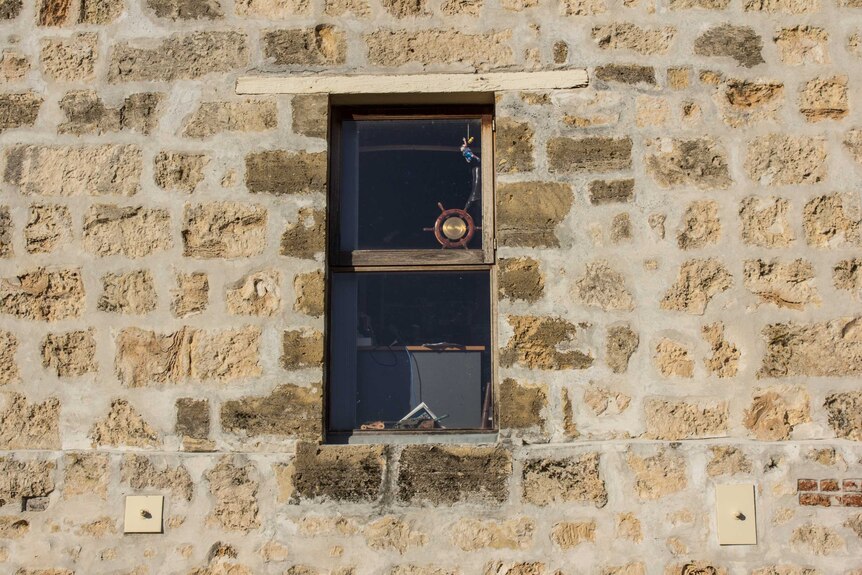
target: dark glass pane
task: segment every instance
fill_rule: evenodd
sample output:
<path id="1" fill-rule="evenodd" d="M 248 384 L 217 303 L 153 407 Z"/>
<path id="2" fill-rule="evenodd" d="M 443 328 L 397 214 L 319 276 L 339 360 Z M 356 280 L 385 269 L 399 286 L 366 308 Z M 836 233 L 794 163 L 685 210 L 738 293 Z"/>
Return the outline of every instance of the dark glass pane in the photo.
<path id="1" fill-rule="evenodd" d="M 442 272 L 402 272 L 336 273 L 332 275 L 330 335 L 330 429 L 335 430 L 354 430 L 363 426 L 390 430 L 431 429 L 473 429 L 490 428 L 492 399 L 490 395 L 491 363 L 489 271 Z"/>
<path id="2" fill-rule="evenodd" d="M 442 249 L 432 230 L 443 208 L 465 210 L 477 229 L 482 226 L 481 177 L 481 119 L 418 120 L 346 121 L 342 123 L 342 152 L 340 246 L 341 251 L 388 249 Z M 470 240 L 466 241 L 467 226 L 460 224 L 467 218 L 459 217 L 447 226 L 447 241 L 464 239 L 467 249 L 481 249 L 481 231 L 476 231 Z M 466 152 L 461 149 L 465 138 L 473 138 Z"/>

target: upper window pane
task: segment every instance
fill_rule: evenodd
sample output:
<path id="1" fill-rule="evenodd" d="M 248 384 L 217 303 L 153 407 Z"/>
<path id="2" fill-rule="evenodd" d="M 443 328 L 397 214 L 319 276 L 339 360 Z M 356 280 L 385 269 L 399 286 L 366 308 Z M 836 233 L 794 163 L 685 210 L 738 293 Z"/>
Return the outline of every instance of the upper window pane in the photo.
<path id="1" fill-rule="evenodd" d="M 452 249 L 482 249 L 482 219 L 481 118 L 469 119 L 433 119 L 345 120 L 342 125 L 339 251 L 372 250 L 442 249 L 441 239 Z M 441 218 L 444 210 L 462 210 L 467 213 L 448 212 Z"/>

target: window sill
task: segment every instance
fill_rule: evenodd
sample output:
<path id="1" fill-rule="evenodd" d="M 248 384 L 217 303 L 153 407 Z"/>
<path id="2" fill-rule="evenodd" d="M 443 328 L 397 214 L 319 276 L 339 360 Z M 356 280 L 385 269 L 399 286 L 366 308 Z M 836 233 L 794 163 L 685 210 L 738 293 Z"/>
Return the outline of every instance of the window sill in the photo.
<path id="1" fill-rule="evenodd" d="M 381 444 L 409 445 L 416 444 L 495 444 L 498 439 L 498 431 L 483 431 L 473 432 L 399 432 L 395 433 L 383 432 L 360 432 L 329 433 L 326 437 L 326 444 L 358 445 Z"/>

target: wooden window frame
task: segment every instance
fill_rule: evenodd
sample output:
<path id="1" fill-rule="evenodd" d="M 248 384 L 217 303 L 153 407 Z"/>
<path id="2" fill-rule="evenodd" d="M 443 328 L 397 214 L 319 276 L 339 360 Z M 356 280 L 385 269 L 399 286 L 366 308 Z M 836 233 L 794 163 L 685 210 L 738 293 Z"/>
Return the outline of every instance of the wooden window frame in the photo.
<path id="1" fill-rule="evenodd" d="M 353 436 L 379 437 L 383 441 L 398 441 L 398 437 L 413 435 L 460 436 L 498 433 L 499 403 L 497 295 L 496 258 L 494 139 L 495 135 L 494 105 L 488 104 L 466 105 L 415 106 L 343 105 L 334 107 L 330 101 L 329 120 L 329 179 L 327 198 L 327 233 L 326 328 L 324 362 L 324 433 L 328 440 Z M 334 319 L 331 314 L 331 275 L 337 273 L 416 272 L 485 271 L 489 274 L 489 292 L 491 387 L 491 424 L 486 428 L 468 429 L 400 430 L 330 430 L 329 419 L 331 384 L 329 380 L 331 323 Z M 481 151 L 482 203 L 482 249 L 356 250 L 347 253 L 340 250 L 341 154 L 342 150 L 341 125 L 344 120 L 407 119 L 482 119 Z"/>

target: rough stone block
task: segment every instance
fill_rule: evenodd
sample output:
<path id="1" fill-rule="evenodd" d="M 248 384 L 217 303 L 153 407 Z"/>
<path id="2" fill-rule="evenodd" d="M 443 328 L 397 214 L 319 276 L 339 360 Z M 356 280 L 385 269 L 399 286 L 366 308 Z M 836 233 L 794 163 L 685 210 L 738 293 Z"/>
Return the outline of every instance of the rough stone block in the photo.
<path id="1" fill-rule="evenodd" d="M 263 51 L 266 58 L 275 65 L 299 65 L 322 66 L 344 64 L 346 60 L 347 50 L 346 36 L 344 32 L 329 24 L 320 24 L 313 28 L 290 29 L 284 30 L 272 30 L 265 32 L 262 39 Z"/>
<path id="2" fill-rule="evenodd" d="M 521 122 L 513 118 L 500 117 L 496 119 L 497 130 L 495 138 L 495 157 L 498 173 L 516 173 L 532 171 L 536 165 L 533 158 L 534 150 L 534 130 L 529 122 Z"/>
<path id="3" fill-rule="evenodd" d="M 498 277 L 499 294 L 500 298 L 525 301 L 529 303 L 533 303 L 539 300 L 543 294 L 545 282 L 544 276 L 541 271 L 539 262 L 533 258 L 523 257 L 521 258 L 503 258 L 499 260 L 497 269 Z"/>
<path id="4" fill-rule="evenodd" d="M 72 236 L 72 225 L 70 212 L 66 206 L 56 205 L 32 205 L 29 210 L 29 218 L 24 230 L 25 247 L 28 253 L 50 253 L 59 247 L 70 244 Z"/>
<path id="5" fill-rule="evenodd" d="M 753 437 L 762 441 L 776 441 L 790 439 L 794 426 L 811 421 L 809 409 L 810 398 L 806 390 L 800 387 L 778 386 L 772 388 L 757 390 L 754 395 L 750 406 L 744 413 L 743 423 Z"/>
<path id="6" fill-rule="evenodd" d="M 633 85 L 643 84 L 649 86 L 654 86 L 657 84 L 654 67 L 630 64 L 609 64 L 596 67 L 595 71 L 595 75 L 597 79 L 607 82 L 612 82 Z"/>
<path id="7" fill-rule="evenodd" d="M 823 180 L 827 173 L 827 155 L 825 141 L 822 137 L 790 136 L 779 134 L 772 134 L 755 138 L 749 143 L 744 166 L 749 177 L 754 181 L 767 186 L 817 183 Z"/>
<path id="8" fill-rule="evenodd" d="M 473 34 L 451 29 L 399 30 L 387 30 L 383 29 L 362 36 L 368 48 L 368 61 L 374 65 L 390 67 L 402 66 L 411 63 L 427 66 L 446 64 L 454 64 L 479 70 L 486 70 L 514 64 L 514 57 L 510 43 L 512 36 L 511 30 Z"/>
<path id="9" fill-rule="evenodd" d="M 708 477 L 716 477 L 725 475 L 746 474 L 751 473 L 753 467 L 751 461 L 747 455 L 738 448 L 730 446 L 716 446 L 710 448 L 713 456 L 707 465 L 706 469 Z"/>
<path id="10" fill-rule="evenodd" d="M 210 410 L 208 399 L 181 398 L 176 401 L 177 416 L 175 430 L 179 436 L 196 440 L 204 440 L 208 439 L 210 432 Z"/>
<path id="11" fill-rule="evenodd" d="M 254 464 L 241 457 L 233 457 L 227 454 L 214 467 L 203 474 L 209 485 L 210 493 L 216 502 L 206 520 L 209 525 L 231 531 L 246 533 L 259 528 L 261 524 L 259 513 L 258 493 L 260 484 L 258 471 Z"/>
<path id="12" fill-rule="evenodd" d="M 60 410 L 60 401 L 55 397 L 49 397 L 41 403 L 29 402 L 25 396 L 17 393 L 11 393 L 6 396 L 4 408 L 0 413 L 0 450 L 57 450 L 61 447 L 59 426 Z M 4 500 L 3 495 L 2 480 L 0 480 L 0 501 Z"/>
<path id="13" fill-rule="evenodd" d="M 608 499 L 607 490 L 599 469 L 600 457 L 597 451 L 569 458 L 532 459 L 525 462 L 523 469 L 523 497 L 526 502 L 541 506 L 571 502 L 589 503 L 598 508 L 604 507 Z"/>
<path id="14" fill-rule="evenodd" d="M 106 454 L 83 452 L 64 454 L 64 468 L 63 497 L 69 499 L 78 496 L 89 496 L 94 495 L 104 501 L 107 497 L 108 484 L 111 477 L 109 469 L 110 457 Z"/>
<path id="15" fill-rule="evenodd" d="M 639 346 L 639 335 L 626 325 L 608 327 L 606 343 L 606 363 L 613 373 L 624 373 L 627 371 L 629 360 Z"/>
<path id="16" fill-rule="evenodd" d="M 24 319 L 53 321 L 77 317 L 83 312 L 85 305 L 84 286 L 79 269 L 55 269 L 37 268 L 10 279 L 0 279 L 0 313 L 5 313 Z"/>
<path id="17" fill-rule="evenodd" d="M 788 247 L 795 237 L 786 215 L 791 204 L 787 199 L 776 197 L 763 198 L 755 196 L 751 196 L 744 199 L 740 204 L 739 215 L 742 226 L 742 239 L 745 244 L 761 247 L 772 248 Z"/>
<path id="18" fill-rule="evenodd" d="M 167 82 L 184 79 L 195 79 L 211 73 L 227 72 L 246 66 L 249 60 L 248 40 L 244 34 L 233 31 L 200 31 L 178 34 L 159 40 L 124 42 L 117 43 L 110 52 L 108 78 L 109 82 L 134 81 L 163 81 Z"/>
<path id="19" fill-rule="evenodd" d="M 858 246 L 862 243 L 862 217 L 858 204 L 851 195 L 834 193 L 829 195 L 816 197 L 805 204 L 803 211 L 803 226 L 808 244 L 815 247 L 826 248 L 846 244 Z"/>
<path id="20" fill-rule="evenodd" d="M 671 47 L 676 35 L 676 28 L 669 26 L 658 28 L 650 28 L 640 27 L 634 24 L 626 22 L 596 26 L 592 27 L 592 39 L 601 49 L 620 50 L 628 50 L 644 55 L 659 55 L 666 54 Z"/>
<path id="21" fill-rule="evenodd" d="M 61 26 L 67 24 L 70 16 L 71 0 L 39 0 L 37 10 L 37 23 L 41 26 Z"/>
<path id="22" fill-rule="evenodd" d="M 522 429 L 536 427 L 543 430 L 545 423 L 543 413 L 547 406 L 548 393 L 547 386 L 537 384 L 521 383 L 511 378 L 506 378 L 500 385 L 498 403 L 500 412 L 498 418 L 498 424 L 501 429 Z"/>
<path id="23" fill-rule="evenodd" d="M 726 124 L 734 128 L 748 126 L 757 122 L 766 121 L 777 121 L 784 98 L 784 84 L 776 82 L 760 82 L 744 80 L 729 80 L 716 92 L 714 99 L 721 110 L 723 119 Z"/>
<path id="24" fill-rule="evenodd" d="M 308 14 L 312 3 L 308 0 L 235 0 L 234 7 L 237 15 L 244 17 L 258 17 L 273 20 L 289 19 L 296 16 Z M 325 13 L 329 14 L 329 10 Z"/>
<path id="25" fill-rule="evenodd" d="M 702 326 L 702 334 L 704 338 L 711 346 L 711 356 L 705 359 L 704 363 L 708 371 L 715 374 L 720 378 L 735 376 L 738 370 L 739 364 L 740 353 L 737 347 L 724 338 L 724 324 L 719 322 Z"/>
<path id="26" fill-rule="evenodd" d="M 782 13 L 787 14 L 799 14 L 819 11 L 820 7 L 820 0 L 744 0 L 743 5 L 745 11 L 750 12 Z"/>
<path id="27" fill-rule="evenodd" d="M 93 328 L 88 330 L 74 331 L 62 333 L 48 333 L 42 344 L 42 361 L 43 367 L 54 370 L 59 377 L 73 377 L 99 371 L 95 358 L 96 352 L 96 344 Z"/>
<path id="28" fill-rule="evenodd" d="M 498 240 L 500 245 L 510 247 L 559 247 L 559 240 L 556 234 L 556 229 L 569 213 L 574 200 L 571 188 L 568 184 L 549 182 L 520 182 L 500 185 L 497 190 L 497 214 Z"/>
<path id="29" fill-rule="evenodd" d="M 322 400 L 320 387 L 303 387 L 292 385 L 279 385 L 269 396 L 253 396 L 224 402 L 221 408 L 221 423 L 224 431 L 242 434 L 252 437 L 262 435 L 286 436 L 310 440 L 320 439 L 322 431 Z"/>
<path id="30" fill-rule="evenodd" d="M 246 158 L 246 186 L 252 193 L 297 194 L 325 193 L 327 181 L 327 156 L 325 152 L 313 153 L 276 150 L 250 154 Z"/>
<path id="31" fill-rule="evenodd" d="M 674 377 L 689 378 L 693 377 L 694 371 L 694 363 L 690 356 L 689 350 L 682 344 L 668 338 L 662 337 L 656 345 L 655 352 L 653 359 L 656 366 L 661 375 L 665 377 Z"/>
<path id="32" fill-rule="evenodd" d="M 661 309 L 681 311 L 691 314 L 702 315 L 711 299 L 716 295 L 730 288 L 732 284 L 732 276 L 718 259 L 711 258 L 688 260 L 681 265 L 678 273 L 676 282 L 668 289 L 660 303 Z"/>
<path id="33" fill-rule="evenodd" d="M 634 301 L 631 293 L 626 286 L 626 281 L 623 275 L 610 267 L 609 263 L 605 260 L 596 260 L 595 262 L 587 263 L 585 275 L 576 282 L 578 296 L 584 304 L 600 308 L 606 311 L 615 310 L 629 310 L 634 309 Z"/>
<path id="34" fill-rule="evenodd" d="M 591 137 L 577 139 L 559 137 L 548 140 L 547 152 L 550 172 L 605 172 L 630 169 L 631 165 L 632 140 L 627 138 Z"/>
<path id="35" fill-rule="evenodd" d="M 294 278 L 294 290 L 296 294 L 296 300 L 294 306 L 295 311 L 309 315 L 313 317 L 319 317 L 323 315 L 325 304 L 325 288 L 323 272 L 319 271 L 299 274 Z"/>
<path id="36" fill-rule="evenodd" d="M 204 154 L 162 151 L 154 157 L 154 181 L 161 188 L 168 191 L 177 191 L 189 194 L 193 193 L 204 180 L 206 167 L 209 163 L 209 158 Z"/>
<path id="37" fill-rule="evenodd" d="M 28 497 L 42 497 L 50 495 L 55 489 L 54 477 L 56 466 L 55 462 L 45 459 L 20 459 L 13 456 L 2 456 L 0 460 L 0 506 Z"/>
<path id="38" fill-rule="evenodd" d="M 207 274 L 198 272 L 188 274 L 182 273 L 177 275 L 177 288 L 172 291 L 173 297 L 171 304 L 171 310 L 174 316 L 181 318 L 187 317 L 205 311 L 208 305 L 209 293 L 209 286 Z"/>
<path id="39" fill-rule="evenodd" d="M 5 206 L 0 206 L 0 258 L 9 258 L 14 255 L 12 239 L 13 233 L 13 224 L 9 208 Z"/>
<path id="40" fill-rule="evenodd" d="M 43 74 L 49 79 L 58 82 L 86 82 L 94 79 L 95 68 L 98 52 L 98 34 L 89 32 L 87 33 L 78 33 L 70 37 L 60 38 L 45 38 L 41 40 L 40 62 Z"/>
<path id="41" fill-rule="evenodd" d="M 562 318 L 526 316 L 508 316 L 507 320 L 513 329 L 513 335 L 501 353 L 500 360 L 502 366 L 510 366 L 517 362 L 523 366 L 532 369 L 558 370 L 563 369 L 586 369 L 592 365 L 594 358 L 590 352 L 572 349 L 578 327 Z"/>
<path id="42" fill-rule="evenodd" d="M 646 432 L 645 436 L 650 439 L 676 441 L 678 440 L 728 436 L 728 419 L 729 415 L 727 402 L 695 402 L 680 400 L 658 399 L 650 399 L 645 401 Z"/>
<path id="43" fill-rule="evenodd" d="M 862 373 L 862 318 L 847 317 L 826 322 L 810 323 L 781 323 L 769 324 L 761 331 L 766 343 L 766 347 L 758 377 L 818 376 L 852 376 Z"/>
<path id="44" fill-rule="evenodd" d="M 276 104 L 273 100 L 251 99 L 239 101 L 218 101 L 201 103 L 197 110 L 186 119 L 182 133 L 183 136 L 193 138 L 206 138 L 224 132 L 261 132 L 274 129 L 278 126 Z"/>
<path id="45" fill-rule="evenodd" d="M 89 209 L 84 219 L 82 244 L 85 250 L 98 256 L 121 255 L 130 258 L 138 258 L 169 249 L 173 245 L 169 212 L 165 209 L 149 209 L 142 207 L 124 207 L 106 204 L 96 204 Z"/>
<path id="46" fill-rule="evenodd" d="M 0 20 L 12 20 L 18 17 L 23 6 L 23 0 L 2 0 L 0 3 Z"/>
<path id="47" fill-rule="evenodd" d="M 400 469 L 397 480 L 399 500 L 409 503 L 428 503 L 434 505 L 449 505 L 460 502 L 504 503 L 509 497 L 509 479 L 512 472 L 512 457 L 509 451 L 501 447 L 468 447 L 425 445 L 406 446 L 400 456 Z"/>
<path id="48" fill-rule="evenodd" d="M 726 189 L 732 184 L 726 153 L 723 146 L 710 137 L 688 140 L 659 139 L 648 143 L 648 154 L 645 160 L 647 172 L 662 187 L 667 188 L 679 186 L 694 186 L 701 189 Z"/>
<path id="49" fill-rule="evenodd" d="M 12 93 L 0 94 L 0 132 L 12 129 L 26 127 L 32 127 L 35 123 L 43 102 L 43 98 L 35 92 L 31 91 L 22 93 Z"/>
<path id="50" fill-rule="evenodd" d="M 101 446 L 125 446 L 143 448 L 156 448 L 160 443 L 160 438 L 156 431 L 126 399 L 114 399 L 111 404 L 108 414 L 102 419 L 96 421 L 92 427 L 89 435 L 93 448 Z"/>
<path id="51" fill-rule="evenodd" d="M 833 284 L 836 289 L 845 290 L 849 292 L 856 297 L 862 296 L 862 260 L 855 258 L 853 259 L 843 260 L 837 263 L 833 269 Z"/>
<path id="52" fill-rule="evenodd" d="M 58 133 L 87 134 L 99 134 L 129 130 L 148 135 L 156 128 L 159 118 L 159 105 L 163 94 L 153 93 L 137 93 L 126 97 L 123 104 L 116 108 L 107 107 L 95 91 L 89 90 L 68 92 L 59 102 L 60 107 L 68 120 L 58 126 Z"/>
<path id="53" fill-rule="evenodd" d="M 655 500 L 680 491 L 687 487 L 687 471 L 686 460 L 680 455 L 662 448 L 654 455 L 643 457 L 632 451 L 626 455 L 626 462 L 634 474 L 636 494 L 643 500 Z"/>
<path id="54" fill-rule="evenodd" d="M 823 28 L 798 25 L 793 27 L 779 29 L 773 38 L 782 61 L 785 65 L 796 66 L 811 64 L 826 64 L 830 62 L 828 46 L 828 32 Z"/>
<path id="55" fill-rule="evenodd" d="M 281 309 L 281 273 L 274 269 L 267 269 L 249 274 L 228 288 L 225 298 L 228 312 L 235 315 L 273 316 Z"/>
<path id="56" fill-rule="evenodd" d="M 729 24 L 722 24 L 708 30 L 696 38 L 694 45 L 694 54 L 701 56 L 724 57 L 733 58 L 739 65 L 750 68 L 765 62 L 762 56 L 763 41 L 753 28 L 746 26 L 737 26 Z"/>
<path id="57" fill-rule="evenodd" d="M 371 502 L 380 498 L 383 485 L 383 477 L 386 466 L 386 449 L 382 446 L 370 446 L 354 445 L 348 446 L 322 445 L 300 442 L 297 447 L 290 480 L 294 495 L 302 500 L 324 499 L 349 502 Z"/>
<path id="58" fill-rule="evenodd" d="M 4 154 L 6 161 L 3 182 L 18 186 L 22 194 L 39 194 L 49 196 L 90 196 L 113 195 L 131 196 L 137 192 L 142 168 L 141 150 L 135 145 L 97 145 L 66 147 L 60 146 L 14 145 L 5 149 Z"/>
<path id="59" fill-rule="evenodd" d="M 123 457 L 120 469 L 121 481 L 128 484 L 134 490 L 152 490 L 161 492 L 168 491 L 177 497 L 190 501 L 194 492 L 194 483 L 186 467 L 181 464 L 176 466 L 170 466 L 164 457 L 151 457 L 133 454 L 128 454 Z"/>
<path id="60" fill-rule="evenodd" d="M 590 521 L 568 522 L 561 522 L 557 523 L 552 527 L 551 538 L 552 542 L 558 547 L 563 550 L 573 549 L 582 543 L 595 541 L 597 524 L 595 520 Z"/>
<path id="61" fill-rule="evenodd" d="M 137 270 L 118 274 L 110 273 L 102 276 L 103 292 L 97 304 L 99 310 L 107 312 L 140 315 L 148 313 L 156 308 L 157 298 L 152 276 L 148 270 Z"/>
<path id="62" fill-rule="evenodd" d="M 849 114 L 848 89 L 848 78 L 845 74 L 837 76 L 816 78 L 805 83 L 800 89 L 798 99 L 799 110 L 808 122 L 816 122 L 829 119 L 834 120 L 840 120 Z"/>
<path id="63" fill-rule="evenodd" d="M 856 441 L 862 441 L 862 392 L 858 391 L 849 391 L 851 392 L 834 393 L 827 396 L 824 405 L 827 411 L 829 424 L 838 437 L 845 438 Z"/>
<path id="64" fill-rule="evenodd" d="M 328 129 L 328 113 L 329 101 L 328 96 L 317 94 L 299 95 L 294 96 L 291 103 L 292 111 L 292 129 L 294 133 L 314 138 L 326 138 Z"/>
<path id="65" fill-rule="evenodd" d="M 18 349 L 18 340 L 13 333 L 6 331 L 0 330 L 0 386 L 18 382 L 20 374 L 15 357 Z"/>
<path id="66" fill-rule="evenodd" d="M 223 18 L 224 14 L 221 6 L 219 0 L 147 0 L 145 5 L 159 18 L 163 18 L 173 20 L 211 20 Z"/>
<path id="67" fill-rule="evenodd" d="M 212 202 L 212 203 L 193 205 L 187 204 L 184 209 L 184 223 L 182 233 L 185 256 L 203 259 L 251 257 L 260 254 L 265 249 L 266 239 L 267 211 L 260 205 L 241 202 Z"/>
<path id="68" fill-rule="evenodd" d="M 80 0 L 80 9 L 78 17 L 78 22 L 82 24 L 101 25 L 108 24 L 117 20 L 124 10 L 125 6 L 124 0 Z"/>
<path id="69" fill-rule="evenodd" d="M 292 330 L 283 332 L 281 363 L 284 368 L 290 370 L 309 368 L 319 368 L 323 366 L 324 348 L 323 334 L 318 330 Z"/>
<path id="70" fill-rule="evenodd" d="M 599 14 L 603 13 L 607 10 L 606 5 L 604 0 L 562 0 L 559 5 L 559 11 L 562 16 L 586 16 Z M 537 5 L 539 1 L 521 0 L 526 7 Z"/>
<path id="71" fill-rule="evenodd" d="M 773 260 L 768 262 L 764 260 L 746 260 L 744 266 L 744 284 L 747 289 L 757 296 L 761 303 L 771 303 L 780 308 L 787 308 L 801 310 L 808 304 L 818 304 L 822 301 L 813 282 L 815 276 L 813 267 L 811 263 L 802 259 L 798 259 L 791 262 L 783 263 Z"/>
<path id="72" fill-rule="evenodd" d="M 625 179 L 621 180 L 596 180 L 589 183 L 589 195 L 591 204 L 596 205 L 602 205 L 614 203 L 627 203 L 633 201 L 635 183 L 634 179 Z"/>
<path id="73" fill-rule="evenodd" d="M 287 224 L 286 228 L 281 238 L 279 254 L 302 259 L 315 259 L 315 256 L 325 251 L 326 233 L 326 211 L 309 208 L 300 208 L 297 215 L 296 221 Z"/>

